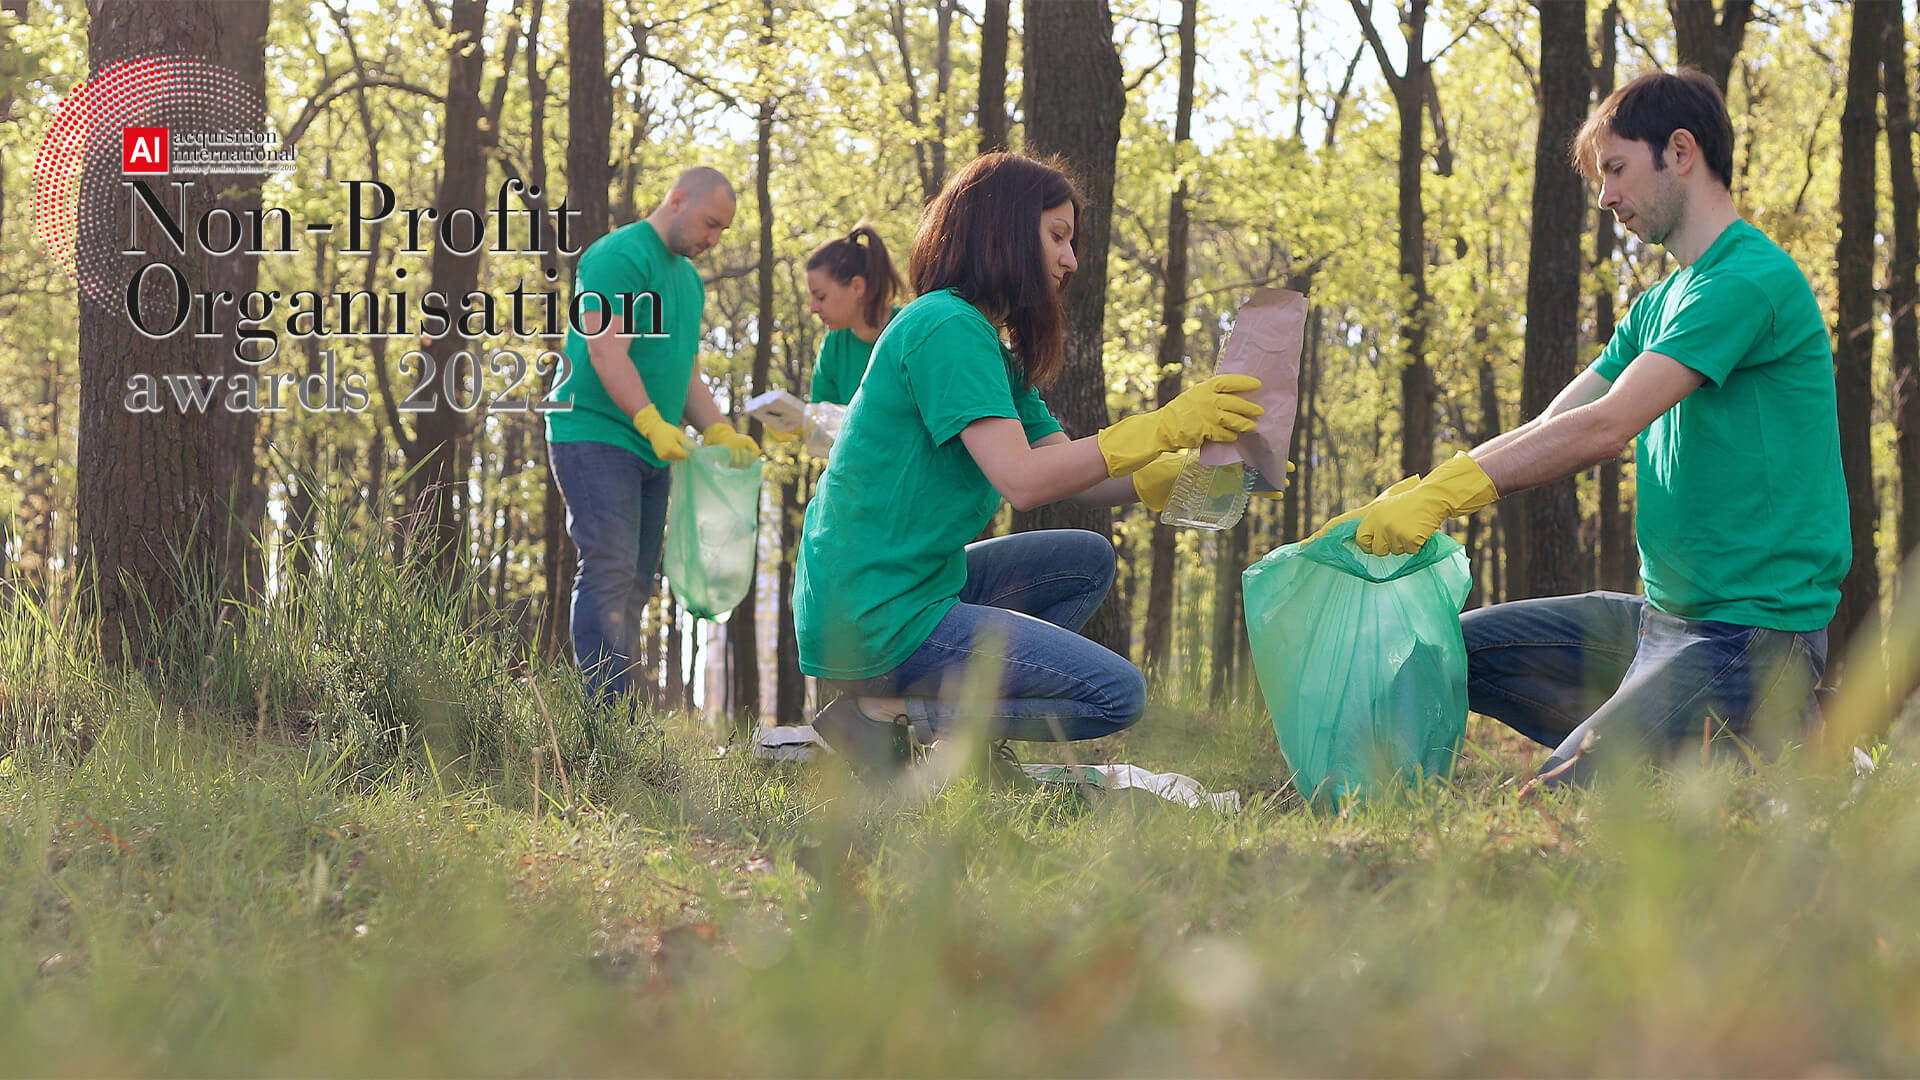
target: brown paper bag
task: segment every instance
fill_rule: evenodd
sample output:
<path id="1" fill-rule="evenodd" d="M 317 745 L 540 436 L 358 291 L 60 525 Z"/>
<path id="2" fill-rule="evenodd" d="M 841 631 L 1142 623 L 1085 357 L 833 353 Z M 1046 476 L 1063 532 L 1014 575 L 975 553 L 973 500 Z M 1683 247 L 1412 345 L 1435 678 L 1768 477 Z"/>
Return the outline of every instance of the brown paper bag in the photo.
<path id="1" fill-rule="evenodd" d="M 1206 443 L 1200 450 L 1199 460 L 1202 465 L 1217 466 L 1244 462 L 1254 467 L 1267 481 L 1262 490 L 1279 491 L 1287 484 L 1286 461 L 1298 403 L 1299 367 L 1308 307 L 1305 295 L 1288 289 L 1262 288 L 1239 310 L 1216 372 L 1221 374 L 1238 373 L 1251 374 L 1263 381 L 1260 388 L 1243 395 L 1266 409 L 1254 431 L 1244 433 L 1233 443 Z"/>

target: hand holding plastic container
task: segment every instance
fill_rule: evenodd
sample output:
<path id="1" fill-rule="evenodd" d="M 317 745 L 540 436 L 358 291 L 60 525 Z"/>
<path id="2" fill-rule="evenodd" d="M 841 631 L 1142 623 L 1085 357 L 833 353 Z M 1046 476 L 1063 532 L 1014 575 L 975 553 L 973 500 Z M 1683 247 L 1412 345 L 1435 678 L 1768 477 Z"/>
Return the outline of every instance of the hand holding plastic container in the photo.
<path id="1" fill-rule="evenodd" d="M 1229 443 L 1208 443 L 1189 454 L 1160 520 L 1164 523 L 1212 529 L 1230 528 L 1244 514 L 1251 491 L 1282 491 L 1287 483 L 1286 459 L 1298 403 L 1299 362 L 1307 310 L 1305 295 L 1287 289 L 1258 289 L 1238 313 L 1218 367 L 1219 374 L 1250 374 L 1262 380 L 1259 387 L 1245 395 L 1265 409 L 1254 430 Z"/>

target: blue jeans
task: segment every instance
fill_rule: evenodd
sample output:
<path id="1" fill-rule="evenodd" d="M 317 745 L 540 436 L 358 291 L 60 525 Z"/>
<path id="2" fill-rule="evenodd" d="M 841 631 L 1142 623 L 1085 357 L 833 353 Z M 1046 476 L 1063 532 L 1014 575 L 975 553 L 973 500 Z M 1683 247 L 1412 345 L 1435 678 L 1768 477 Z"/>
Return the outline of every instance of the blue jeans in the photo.
<path id="1" fill-rule="evenodd" d="M 969 670 L 977 663 L 998 667 L 998 692 L 985 711 L 989 736 L 1026 740 L 1069 741 L 1095 738 L 1121 731 L 1144 715 L 1146 689 L 1143 674 L 1124 658 L 1077 633 L 1104 600 L 1114 580 L 1116 565 L 1112 543 L 1095 533 L 1077 530 L 1052 530 L 1012 534 L 967 545 L 967 580 L 957 602 L 922 645 L 894 670 L 868 680 L 838 684 L 843 693 L 906 698 L 908 715 L 923 734 L 936 738 L 951 733 L 963 715 L 958 697 Z"/>
<path id="2" fill-rule="evenodd" d="M 1824 669 L 1827 647 L 1826 631 L 1798 633 L 1712 621 L 1684 619 L 1658 611 L 1644 597 L 1612 592 L 1516 601 L 1464 613 L 1461 622 L 1467 650 L 1469 706 L 1554 749 L 1539 774 L 1544 783 L 1583 782 L 1591 777 L 1594 759 L 1665 756 L 1700 744 L 1704 724 L 1749 738 L 1757 720 L 1804 728 L 1817 716 L 1813 691 Z M 1590 733 L 1595 740 L 1590 754 L 1579 753 Z M 1770 739 L 1785 732 L 1764 729 L 1757 733 Z"/>
<path id="3" fill-rule="evenodd" d="M 579 552 L 579 566 L 572 593 L 571 629 L 576 661 L 585 677 L 590 696 L 607 703 L 629 691 L 645 607 L 651 598 L 662 551 L 670 480 L 669 469 L 650 465 L 630 451 L 607 443 L 549 443 L 549 462 L 566 507 L 566 529 Z"/>

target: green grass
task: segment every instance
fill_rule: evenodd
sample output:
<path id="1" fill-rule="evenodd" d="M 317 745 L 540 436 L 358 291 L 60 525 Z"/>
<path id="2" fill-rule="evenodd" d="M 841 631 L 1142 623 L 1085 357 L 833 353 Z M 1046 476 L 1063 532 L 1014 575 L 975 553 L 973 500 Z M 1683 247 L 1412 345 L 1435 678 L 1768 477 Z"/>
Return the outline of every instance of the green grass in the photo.
<path id="1" fill-rule="evenodd" d="M 0 616 L 0 1072 L 39 1075 L 1058 1075 L 1915 1074 L 1920 1068 L 1920 777 L 1912 742 L 1897 736 L 1868 776 L 1801 756 L 1755 771 L 1683 768 L 1523 805 L 1514 793 L 1538 754 L 1484 723 L 1452 785 L 1337 816 L 1310 812 L 1290 793 L 1269 723 L 1244 705 L 1162 701 L 1136 729 L 1073 754 L 1184 772 L 1249 799 L 1238 816 L 1131 799 L 987 790 L 967 777 L 926 799 L 875 798 L 833 767 L 756 763 L 692 717 L 588 729 L 569 673 L 530 667 L 486 621 L 387 564 L 376 546 L 337 545 L 330 578 L 181 650 L 172 670 L 119 673 L 89 659 L 84 628 L 13 597 Z"/>
<path id="2" fill-rule="evenodd" d="M 16 751 L 0 790 L 0 1061 L 25 1074 L 1061 1074 L 1914 1073 L 1920 1049 L 1920 772 L 1897 750 L 1866 779 L 1737 775 L 1721 769 L 1642 779 L 1536 806 L 1514 802 L 1516 756 L 1501 746 L 1462 769 L 1456 788 L 1340 817 L 1310 814 L 1277 787 L 1284 768 L 1262 719 L 1240 710 L 1165 706 L 1134 732 L 1080 754 L 1181 770 L 1255 796 L 1238 816 L 1119 799 L 1087 803 L 1070 790 L 1007 794 L 964 780 L 925 801 L 876 800 L 827 767 L 772 767 L 729 753 L 689 718 L 666 718 L 663 737 L 625 730 L 574 782 L 578 808 L 535 816 L 532 770 L 433 769 L 423 752 L 393 761 L 376 783 L 342 774 L 308 741 L 215 729 L 129 692 L 78 759 Z"/>

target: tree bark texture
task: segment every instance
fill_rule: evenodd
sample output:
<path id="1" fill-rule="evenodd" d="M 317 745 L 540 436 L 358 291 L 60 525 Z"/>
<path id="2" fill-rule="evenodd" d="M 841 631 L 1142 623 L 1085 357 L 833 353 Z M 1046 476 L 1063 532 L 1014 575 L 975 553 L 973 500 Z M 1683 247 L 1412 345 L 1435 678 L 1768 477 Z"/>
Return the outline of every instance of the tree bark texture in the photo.
<path id="1" fill-rule="evenodd" d="M 1539 116 L 1533 176 L 1521 411 L 1526 418 L 1540 415 L 1575 374 L 1578 356 L 1582 263 L 1581 242 L 1586 210 L 1584 184 L 1569 159 L 1571 140 L 1584 118 L 1590 93 L 1584 5 L 1544 0 L 1536 5 L 1540 19 Z M 1575 478 L 1570 476 L 1524 493 L 1523 569 L 1516 583 L 1519 597 L 1563 595 L 1584 591 L 1587 575 L 1578 554 L 1580 519 Z"/>
<path id="2" fill-rule="evenodd" d="M 1170 197 L 1166 254 L 1163 265 L 1162 334 L 1158 354 L 1157 405 L 1164 406 L 1180 393 L 1186 364 L 1185 321 L 1187 310 L 1190 217 L 1186 203 L 1187 185 L 1182 171 L 1191 143 L 1191 120 L 1196 64 L 1195 36 L 1198 0 L 1182 0 L 1180 29 L 1180 61 L 1173 154 L 1177 178 Z M 1169 640 L 1176 571 L 1175 557 L 1176 532 L 1172 527 L 1155 524 L 1149 535 L 1150 580 L 1142 639 L 1142 668 L 1152 673 L 1164 668 Z"/>
<path id="3" fill-rule="evenodd" d="M 774 212 L 770 186 L 772 130 L 776 103 L 770 97 L 760 102 L 756 120 L 755 193 L 759 227 L 758 240 L 756 342 L 749 386 L 743 392 L 748 396 L 766 385 L 770 376 L 774 333 Z M 735 709 L 734 721 L 745 728 L 753 726 L 760 711 L 761 687 L 757 632 L 758 589 L 759 573 L 751 575 L 745 597 L 734 612 L 728 626 L 729 643 L 735 655 L 731 699 Z M 762 8 L 762 42 L 771 44 L 773 9 L 770 0 Z M 762 442 L 768 437 L 757 421 L 747 420 L 742 423 L 749 434 Z"/>
<path id="4" fill-rule="evenodd" d="M 1435 429 L 1434 408 L 1437 392 L 1433 374 L 1426 358 L 1430 296 L 1427 284 L 1422 183 L 1424 167 L 1423 120 L 1433 98 L 1430 61 L 1424 55 L 1424 29 L 1428 11 L 1428 0 L 1407 0 L 1399 22 L 1406 42 L 1404 70 L 1395 70 L 1372 22 L 1372 0 L 1349 0 L 1394 99 L 1398 121 L 1397 171 L 1399 276 L 1407 295 L 1401 330 L 1404 361 L 1400 371 L 1402 410 L 1401 470 L 1408 474 L 1429 472 L 1432 464 Z"/>
<path id="5" fill-rule="evenodd" d="M 1842 596 L 1832 629 L 1836 649 L 1877 612 L 1879 593 L 1875 536 L 1878 506 L 1871 465 L 1871 386 L 1875 312 L 1874 263 L 1879 77 L 1888 4 L 1864 2 L 1853 7 L 1845 106 L 1842 111 L 1839 209 L 1842 226 L 1836 252 L 1837 311 L 1835 379 L 1842 462 L 1849 495 L 1852 565 L 1842 585 Z"/>
<path id="6" fill-rule="evenodd" d="M 979 134 L 978 151 L 983 153 L 1008 147 L 1009 125 L 1006 104 L 1011 0 L 984 0 L 983 11 L 977 121 Z"/>
<path id="7" fill-rule="evenodd" d="M 1889 263 L 1889 302 L 1892 312 L 1893 409 L 1900 494 L 1896 540 L 1903 561 L 1920 548 L 1920 327 L 1916 323 L 1916 307 L 1920 302 L 1920 286 L 1916 286 L 1916 264 L 1920 262 L 1920 192 L 1917 188 L 1912 134 L 1913 122 L 1903 16 L 1896 10 L 1884 36 L 1883 79 L 1890 164 L 1893 241 Z"/>
<path id="8" fill-rule="evenodd" d="M 112 252 L 100 266 L 107 303 L 83 295 L 78 302 L 80 399 L 77 470 L 77 547 L 85 584 L 96 584 L 101 647 L 108 660 L 151 657 L 163 646 L 162 635 L 200 589 L 210 588 L 215 599 L 244 584 L 245 526 L 253 520 L 253 417 L 221 409 L 224 391 L 204 413 L 178 409 L 166 398 L 159 412 L 128 413 L 125 400 L 131 375 L 223 377 L 251 370 L 233 355 L 234 334 L 199 342 L 186 330 L 155 341 L 142 336 L 116 301 L 141 266 L 157 261 L 178 268 L 192 289 L 251 287 L 257 276 L 257 255 L 212 256 L 193 238 L 194 227 L 210 210 L 261 205 L 258 175 L 190 173 L 180 167 L 163 180 L 192 184 L 177 190 L 164 181 L 151 186 L 189 236 L 179 253 L 149 220 L 140 230 L 142 253 L 125 256 L 133 214 L 121 186 L 118 131 L 109 146 L 90 146 L 85 167 L 87 188 L 107 187 L 115 197 L 80 214 L 78 242 L 85 251 Z M 89 59 L 94 74 L 119 60 L 151 55 L 208 57 L 229 68 L 264 99 L 265 0 L 225 5 L 198 0 L 163 6 L 124 0 L 102 0 L 91 8 Z M 169 325 L 173 299 L 164 289 L 147 288 L 142 302 L 152 324 Z M 163 99 L 129 124 L 181 124 L 180 104 Z"/>
<path id="9" fill-rule="evenodd" d="M 1717 6 L 1714 0 L 1666 0 L 1672 18 L 1680 63 L 1700 68 L 1714 78 L 1724 93 L 1728 88 L 1733 62 L 1740 50 L 1747 24 L 1753 13 L 1752 0 L 1722 0 Z"/>
<path id="10" fill-rule="evenodd" d="M 1102 351 L 1111 212 L 1120 126 L 1125 104 L 1122 67 L 1114 47 L 1112 18 L 1106 0 L 1029 0 L 1025 7 L 1027 41 L 1046 43 L 1050 60 L 1027 72 L 1026 84 L 1031 88 L 1025 131 L 1027 152 L 1041 156 L 1059 154 L 1071 165 L 1085 197 L 1086 211 L 1076 230 L 1079 263 L 1066 292 L 1065 363 L 1059 379 L 1043 393 L 1053 414 L 1072 437 L 1091 435 L 1109 422 Z M 1077 527 L 1111 538 L 1111 511 L 1057 503 L 1013 515 L 1016 531 Z M 1123 614 L 1111 603 L 1103 605 L 1084 629 L 1087 637 L 1111 648 L 1124 645 Z"/>
<path id="11" fill-rule="evenodd" d="M 450 403 L 444 390 L 461 386 L 450 365 L 477 375 L 477 364 L 454 363 L 455 354 L 474 351 L 474 341 L 462 335 L 457 320 L 447 333 L 427 342 L 424 348 L 434 369 L 434 408 L 416 414 L 415 432 L 406 447 L 413 472 L 409 486 L 410 512 L 416 514 L 412 556 L 418 562 L 431 564 L 443 582 L 457 582 L 464 566 L 461 496 L 468 472 L 460 444 L 469 427 L 468 417 Z M 434 203 L 438 222 L 446 223 L 457 210 L 479 214 L 484 210 L 486 157 L 480 125 L 482 106 L 479 94 L 485 54 L 485 6 L 483 0 L 452 0 L 442 171 Z M 459 254 L 453 245 L 436 243 L 430 261 L 432 288 L 454 299 L 477 288 L 482 254 Z M 457 231 L 454 239 L 464 245 L 471 237 Z M 484 227 L 476 215 L 474 230 Z"/>
<path id="12" fill-rule="evenodd" d="M 1596 588 L 1631 593 L 1639 590 L 1638 555 L 1631 507 L 1622 503 L 1623 462 L 1617 458 L 1597 466 L 1596 477 L 1599 553 Z M 1594 294 L 1594 341 L 1602 346 L 1610 339 L 1616 324 L 1615 287 L 1608 269 L 1617 245 L 1617 226 L 1610 212 L 1600 211 L 1595 214 L 1593 265 L 1603 273 Z M 1597 44 L 1598 57 L 1594 98 L 1603 98 L 1613 91 L 1615 83 L 1617 37 L 1620 15 L 1618 2 L 1609 4 L 1602 15 Z"/>
<path id="13" fill-rule="evenodd" d="M 566 15 L 568 42 L 568 139 L 566 152 L 567 206 L 576 246 L 582 251 L 606 232 L 610 225 L 612 88 L 605 71 L 605 10 L 603 0 L 570 0 Z M 543 478 L 543 576 L 548 607 L 544 628 L 544 654 L 550 660 L 564 653 L 570 640 L 570 603 L 578 556 L 565 530 L 565 506 L 550 467 Z M 556 364 L 546 390 L 560 375 Z"/>

